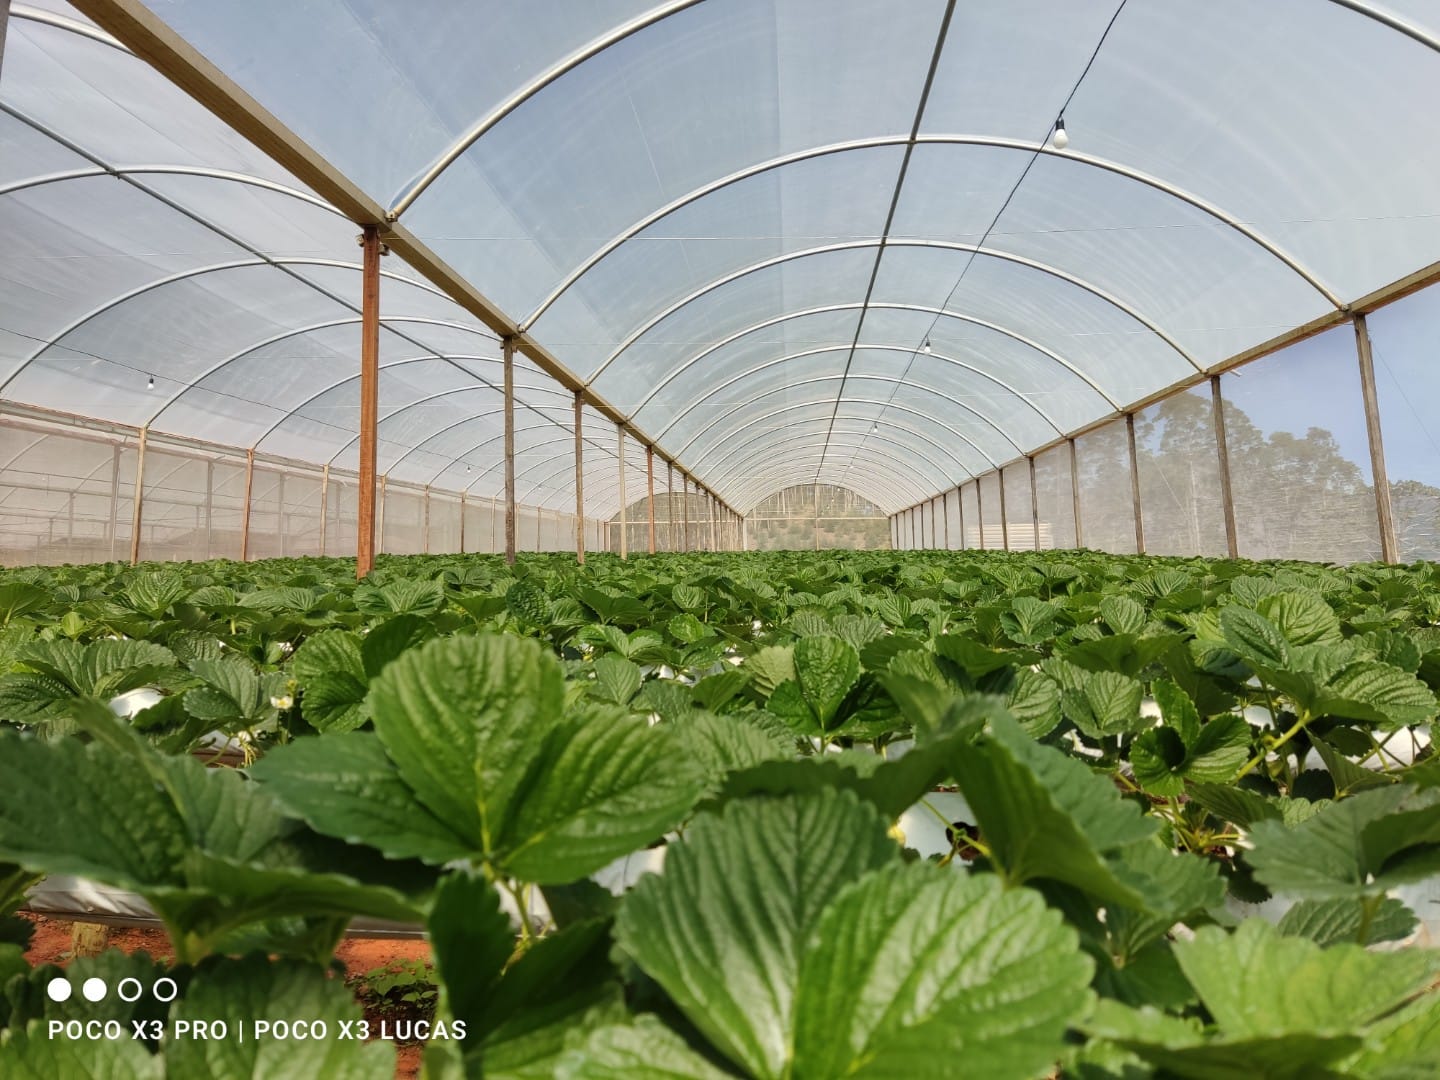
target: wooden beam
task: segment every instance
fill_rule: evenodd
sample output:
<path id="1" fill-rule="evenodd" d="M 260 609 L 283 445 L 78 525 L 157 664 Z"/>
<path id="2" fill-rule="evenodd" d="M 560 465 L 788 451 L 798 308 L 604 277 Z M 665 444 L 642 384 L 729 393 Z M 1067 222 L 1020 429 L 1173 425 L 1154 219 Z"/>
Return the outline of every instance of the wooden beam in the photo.
<path id="1" fill-rule="evenodd" d="M 379 266 L 381 246 L 378 227 L 366 225 L 361 236 L 362 258 L 362 298 L 360 374 L 358 529 L 356 576 L 361 580 L 373 570 L 376 549 L 376 491 L 379 359 Z"/>
<path id="2" fill-rule="evenodd" d="M 1069 449 L 1071 482 L 1072 486 L 1072 514 L 1074 521 L 1075 545 L 1077 549 L 1084 546 L 1082 539 L 1081 504 L 1078 475 L 1078 464 L 1075 438 L 1070 438 L 1066 440 Z"/>
<path id="3" fill-rule="evenodd" d="M 654 450 L 652 445 L 647 444 L 646 449 L 648 527 L 648 553 L 652 555 L 656 553 L 656 529 L 654 479 Z"/>
<path id="4" fill-rule="evenodd" d="M 619 472 L 618 492 L 620 505 L 619 520 L 619 557 L 628 560 L 628 516 L 626 486 L 625 433 L 624 425 L 617 425 L 617 453 Z"/>
<path id="5" fill-rule="evenodd" d="M 1134 412 L 1126 414 L 1125 420 L 1129 458 L 1136 550 L 1138 554 L 1145 554 L 1145 544 L 1135 431 L 1134 420 Z"/>
<path id="6" fill-rule="evenodd" d="M 132 504 L 132 529 L 130 543 L 129 561 L 133 567 L 139 561 L 143 508 L 144 471 L 149 428 L 143 427 L 139 429 L 139 440 L 137 454 L 137 463 Z M 248 483 L 247 485 L 247 510 L 248 508 Z"/>
<path id="7" fill-rule="evenodd" d="M 674 489 L 673 483 L 674 477 L 674 463 L 667 460 L 667 550 L 674 553 L 677 547 Z"/>
<path id="8" fill-rule="evenodd" d="M 240 561 L 245 562 L 249 560 L 249 541 L 252 501 L 254 465 L 254 449 L 247 449 L 242 511 Z"/>
<path id="9" fill-rule="evenodd" d="M 503 376 L 503 417 L 504 431 L 503 438 L 505 514 L 505 558 L 508 565 L 516 562 L 516 498 L 514 460 L 515 430 L 514 409 L 514 363 L 515 341 L 514 336 L 506 335 L 502 340 Z"/>
<path id="10" fill-rule="evenodd" d="M 575 535 L 576 543 L 577 561 L 580 566 L 585 564 L 586 546 L 584 532 L 584 505 L 583 482 L 584 477 L 583 462 L 583 395 L 577 391 L 574 396 L 574 456 L 576 515 Z"/>
<path id="11" fill-rule="evenodd" d="M 1005 479 L 1001 468 L 993 471 L 997 477 L 997 484 L 999 492 L 999 499 L 1002 545 L 1004 550 L 1009 551 L 1008 517 Z"/>
<path id="12" fill-rule="evenodd" d="M 1399 561 L 1399 556 L 1388 473 L 1386 466 L 1371 341 L 1368 332 L 1367 316 L 1361 314 L 1353 317 L 1360 371 L 1362 396 L 1372 470 L 1372 477 L 1383 562 L 1394 564 Z"/>
<path id="13" fill-rule="evenodd" d="M 1233 559 L 1238 557 L 1238 532 L 1235 513 L 1222 390 L 1220 376 L 1214 374 L 1210 379 L 1214 428 L 1217 451 L 1217 460 L 1228 556 Z"/>
<path id="14" fill-rule="evenodd" d="M 979 477 L 975 477 L 973 481 L 975 485 L 977 508 L 977 532 L 980 550 L 986 550 L 984 528 L 983 497 L 982 485 Z"/>
<path id="15" fill-rule="evenodd" d="M 691 523 L 688 474 L 682 472 L 682 498 L 684 521 L 684 551 L 688 553 L 691 549 L 690 523 Z"/>
<path id="16" fill-rule="evenodd" d="M 1034 529 L 1034 550 L 1038 551 L 1040 538 L 1038 512 L 1038 496 L 1036 480 L 1036 472 L 1035 459 L 1033 455 L 1027 459 L 1030 484 L 1032 524 Z"/>

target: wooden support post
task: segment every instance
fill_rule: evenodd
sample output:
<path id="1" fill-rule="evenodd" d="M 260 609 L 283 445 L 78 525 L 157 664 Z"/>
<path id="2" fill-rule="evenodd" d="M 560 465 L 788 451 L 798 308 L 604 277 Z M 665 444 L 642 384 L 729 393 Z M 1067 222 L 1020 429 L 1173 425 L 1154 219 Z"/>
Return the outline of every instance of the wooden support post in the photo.
<path id="1" fill-rule="evenodd" d="M 497 527 L 500 514 L 498 497 L 492 496 L 491 503 L 491 537 L 489 551 L 488 553 L 494 554 L 497 550 Z"/>
<path id="2" fill-rule="evenodd" d="M 684 525 L 683 535 L 684 539 L 684 551 L 688 553 L 691 549 L 691 527 L 689 480 L 688 476 L 682 472 L 682 494 Z"/>
<path id="3" fill-rule="evenodd" d="M 667 460 L 667 550 L 673 553 L 677 550 L 676 521 L 674 493 L 674 463 Z"/>
<path id="4" fill-rule="evenodd" d="M 468 490 L 461 490 L 460 497 L 459 548 L 461 554 L 465 554 L 466 532 L 467 502 Z"/>
<path id="5" fill-rule="evenodd" d="M 1125 417 L 1130 468 L 1136 549 L 1138 554 L 1145 554 L 1145 544 L 1141 503 L 1136 442 L 1133 413 L 1127 413 Z"/>
<path id="6" fill-rule="evenodd" d="M 1386 466 L 1371 343 L 1366 316 L 1358 313 L 1353 319 L 1359 361 L 1363 404 L 1367 431 L 1381 547 L 1381 557 L 1386 563 L 1395 564 L 1400 560 L 1388 474 Z"/>
<path id="7" fill-rule="evenodd" d="M 977 516 L 978 520 L 977 531 L 980 551 L 986 550 L 984 528 L 983 497 L 982 485 L 978 476 L 974 478 L 977 507 Z"/>
<path id="8" fill-rule="evenodd" d="M 424 554 L 430 554 L 430 538 L 431 510 L 430 489 L 429 485 L 425 485 L 422 494 L 422 531 L 423 539 L 422 550 Z"/>
<path id="9" fill-rule="evenodd" d="M 654 483 L 654 453 L 652 445 L 646 445 L 648 528 L 648 554 L 656 554 L 656 529 Z"/>
<path id="10" fill-rule="evenodd" d="M 249 541 L 254 471 L 254 448 L 247 449 L 242 512 L 240 556 L 240 561 L 245 562 L 249 560 Z"/>
<path id="11" fill-rule="evenodd" d="M 366 225 L 361 235 L 362 259 L 362 293 L 360 382 L 358 523 L 356 576 L 361 580 L 373 569 L 377 537 L 376 489 L 379 361 L 379 265 L 382 247 L 377 226 Z"/>
<path id="12" fill-rule="evenodd" d="M 1218 469 L 1228 554 L 1231 559 L 1238 557 L 1238 533 L 1234 505 L 1221 382 L 1219 374 L 1210 377 L 1214 428 L 1217 451 Z"/>
<path id="13" fill-rule="evenodd" d="M 1036 469 L 1034 456 L 1027 457 L 1030 486 L 1032 523 L 1034 531 L 1034 546 L 1033 550 L 1037 551 L 1041 548 L 1039 542 L 1040 538 L 1038 512 L 1038 496 L 1036 480 Z"/>
<path id="14" fill-rule="evenodd" d="M 121 446 L 117 443 L 112 446 L 112 462 L 111 493 L 108 522 L 107 526 L 109 551 L 108 560 L 114 562 L 116 553 L 116 540 L 118 532 L 118 486 L 121 451 Z"/>
<path id="15" fill-rule="evenodd" d="M 628 518 L 626 486 L 625 436 L 624 429 L 617 424 L 617 452 L 619 468 L 619 480 L 618 489 L 620 506 L 619 519 L 619 556 L 623 559 L 628 559 Z"/>
<path id="16" fill-rule="evenodd" d="M 213 459 L 208 459 L 206 466 L 206 503 L 204 520 L 205 524 L 205 556 L 207 560 L 214 557 L 213 550 L 213 502 L 214 492 L 213 475 L 214 463 Z M 323 517 L 322 519 L 322 555 L 323 553 Z"/>
<path id="17" fill-rule="evenodd" d="M 1002 469 L 997 468 L 995 472 L 999 494 L 999 500 L 1002 546 L 1004 550 L 1010 551 L 1008 528 L 1008 516 L 1006 494 L 1006 487 Z"/>
<path id="18" fill-rule="evenodd" d="M 504 427 L 503 445 L 504 461 L 505 529 L 505 558 L 507 563 L 512 564 L 516 561 L 516 512 L 514 458 L 515 432 L 514 409 L 514 357 L 515 341 L 513 336 L 507 335 L 502 342 L 503 370 L 503 405 Z"/>
<path id="19" fill-rule="evenodd" d="M 144 470 L 148 437 L 148 427 L 141 427 L 139 433 L 136 473 L 132 506 L 132 527 L 130 541 L 129 562 L 133 566 L 139 562 L 143 507 Z"/>
<path id="20" fill-rule="evenodd" d="M 328 498 L 330 467 L 329 462 L 322 467 L 320 495 L 320 511 L 319 554 L 324 557 L 327 547 L 328 517 Z"/>
<path id="21" fill-rule="evenodd" d="M 966 541 L 963 492 L 963 485 L 956 487 L 957 497 L 957 513 L 960 542 L 960 549 L 965 550 L 967 546 Z"/>
<path id="22" fill-rule="evenodd" d="M 586 546 L 584 532 L 583 455 L 583 432 L 582 428 L 583 392 L 577 389 L 574 396 L 574 458 L 576 510 L 575 536 L 576 542 L 577 562 L 580 566 L 585 564 Z"/>
<path id="23" fill-rule="evenodd" d="M 376 549 L 377 553 L 384 551 L 384 522 L 388 479 L 388 475 L 380 475 L 379 482 L 378 503 L 376 517 L 376 531 L 378 540 Z"/>
<path id="24" fill-rule="evenodd" d="M 930 543 L 931 549 L 939 548 L 938 537 L 937 516 L 936 499 L 932 498 L 930 502 L 931 532 Z"/>
<path id="25" fill-rule="evenodd" d="M 714 495 L 707 490 L 707 512 L 709 521 L 710 547 L 712 551 L 717 550 L 716 513 L 716 501 Z"/>
<path id="26" fill-rule="evenodd" d="M 1070 453 L 1070 468 L 1072 487 L 1072 515 L 1074 519 L 1075 545 L 1077 549 L 1084 546 L 1082 538 L 1081 503 L 1078 478 L 1078 464 L 1075 439 L 1070 437 L 1067 441 Z"/>

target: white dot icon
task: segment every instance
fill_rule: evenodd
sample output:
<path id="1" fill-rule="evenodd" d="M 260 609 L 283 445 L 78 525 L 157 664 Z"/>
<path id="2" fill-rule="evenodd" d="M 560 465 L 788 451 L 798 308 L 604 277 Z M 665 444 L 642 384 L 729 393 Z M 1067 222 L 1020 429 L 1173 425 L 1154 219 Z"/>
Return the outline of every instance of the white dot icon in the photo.
<path id="1" fill-rule="evenodd" d="M 47 995 L 52 1001 L 63 1002 L 69 999 L 72 993 L 72 987 L 68 979 L 61 977 L 55 977 L 47 985 Z"/>
<path id="2" fill-rule="evenodd" d="M 108 989 L 106 982 L 102 979 L 97 977 L 93 977 L 85 980 L 81 991 L 84 998 L 90 1002 L 99 1002 L 105 997 Z"/>

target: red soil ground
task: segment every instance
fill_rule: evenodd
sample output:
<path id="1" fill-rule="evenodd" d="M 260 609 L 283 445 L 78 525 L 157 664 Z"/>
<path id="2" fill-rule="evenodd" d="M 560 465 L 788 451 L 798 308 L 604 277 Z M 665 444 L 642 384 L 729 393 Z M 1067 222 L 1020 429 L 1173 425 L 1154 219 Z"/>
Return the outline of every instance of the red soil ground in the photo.
<path id="1" fill-rule="evenodd" d="M 428 960 L 431 954 L 428 943 L 419 939 L 347 938 L 339 946 L 335 956 L 345 964 L 347 976 L 360 976 L 396 960 Z M 34 935 L 26 957 L 31 964 L 54 963 L 63 967 L 68 963 L 71 946 L 71 922 L 28 913 L 20 913 L 34 925 Z M 142 950 L 157 958 L 171 955 L 169 939 L 164 930 L 111 927 L 109 945 L 128 953 Z M 396 1080 L 414 1080 L 419 1071 L 423 1044 L 401 1044 L 397 1046 Z"/>

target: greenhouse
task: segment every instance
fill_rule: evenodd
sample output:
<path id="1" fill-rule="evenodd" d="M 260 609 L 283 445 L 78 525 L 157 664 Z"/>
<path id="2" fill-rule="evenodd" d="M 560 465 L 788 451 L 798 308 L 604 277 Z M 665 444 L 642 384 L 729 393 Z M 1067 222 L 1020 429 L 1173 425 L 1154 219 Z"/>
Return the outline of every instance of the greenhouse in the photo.
<path id="1" fill-rule="evenodd" d="M 1440 787 L 1440 441 L 1440 5 L 1428 0 L 426 0 L 0 0 L 0 1076 L 73 1077 L 924 1077 L 1235 1080 L 1440 1076 Z"/>

